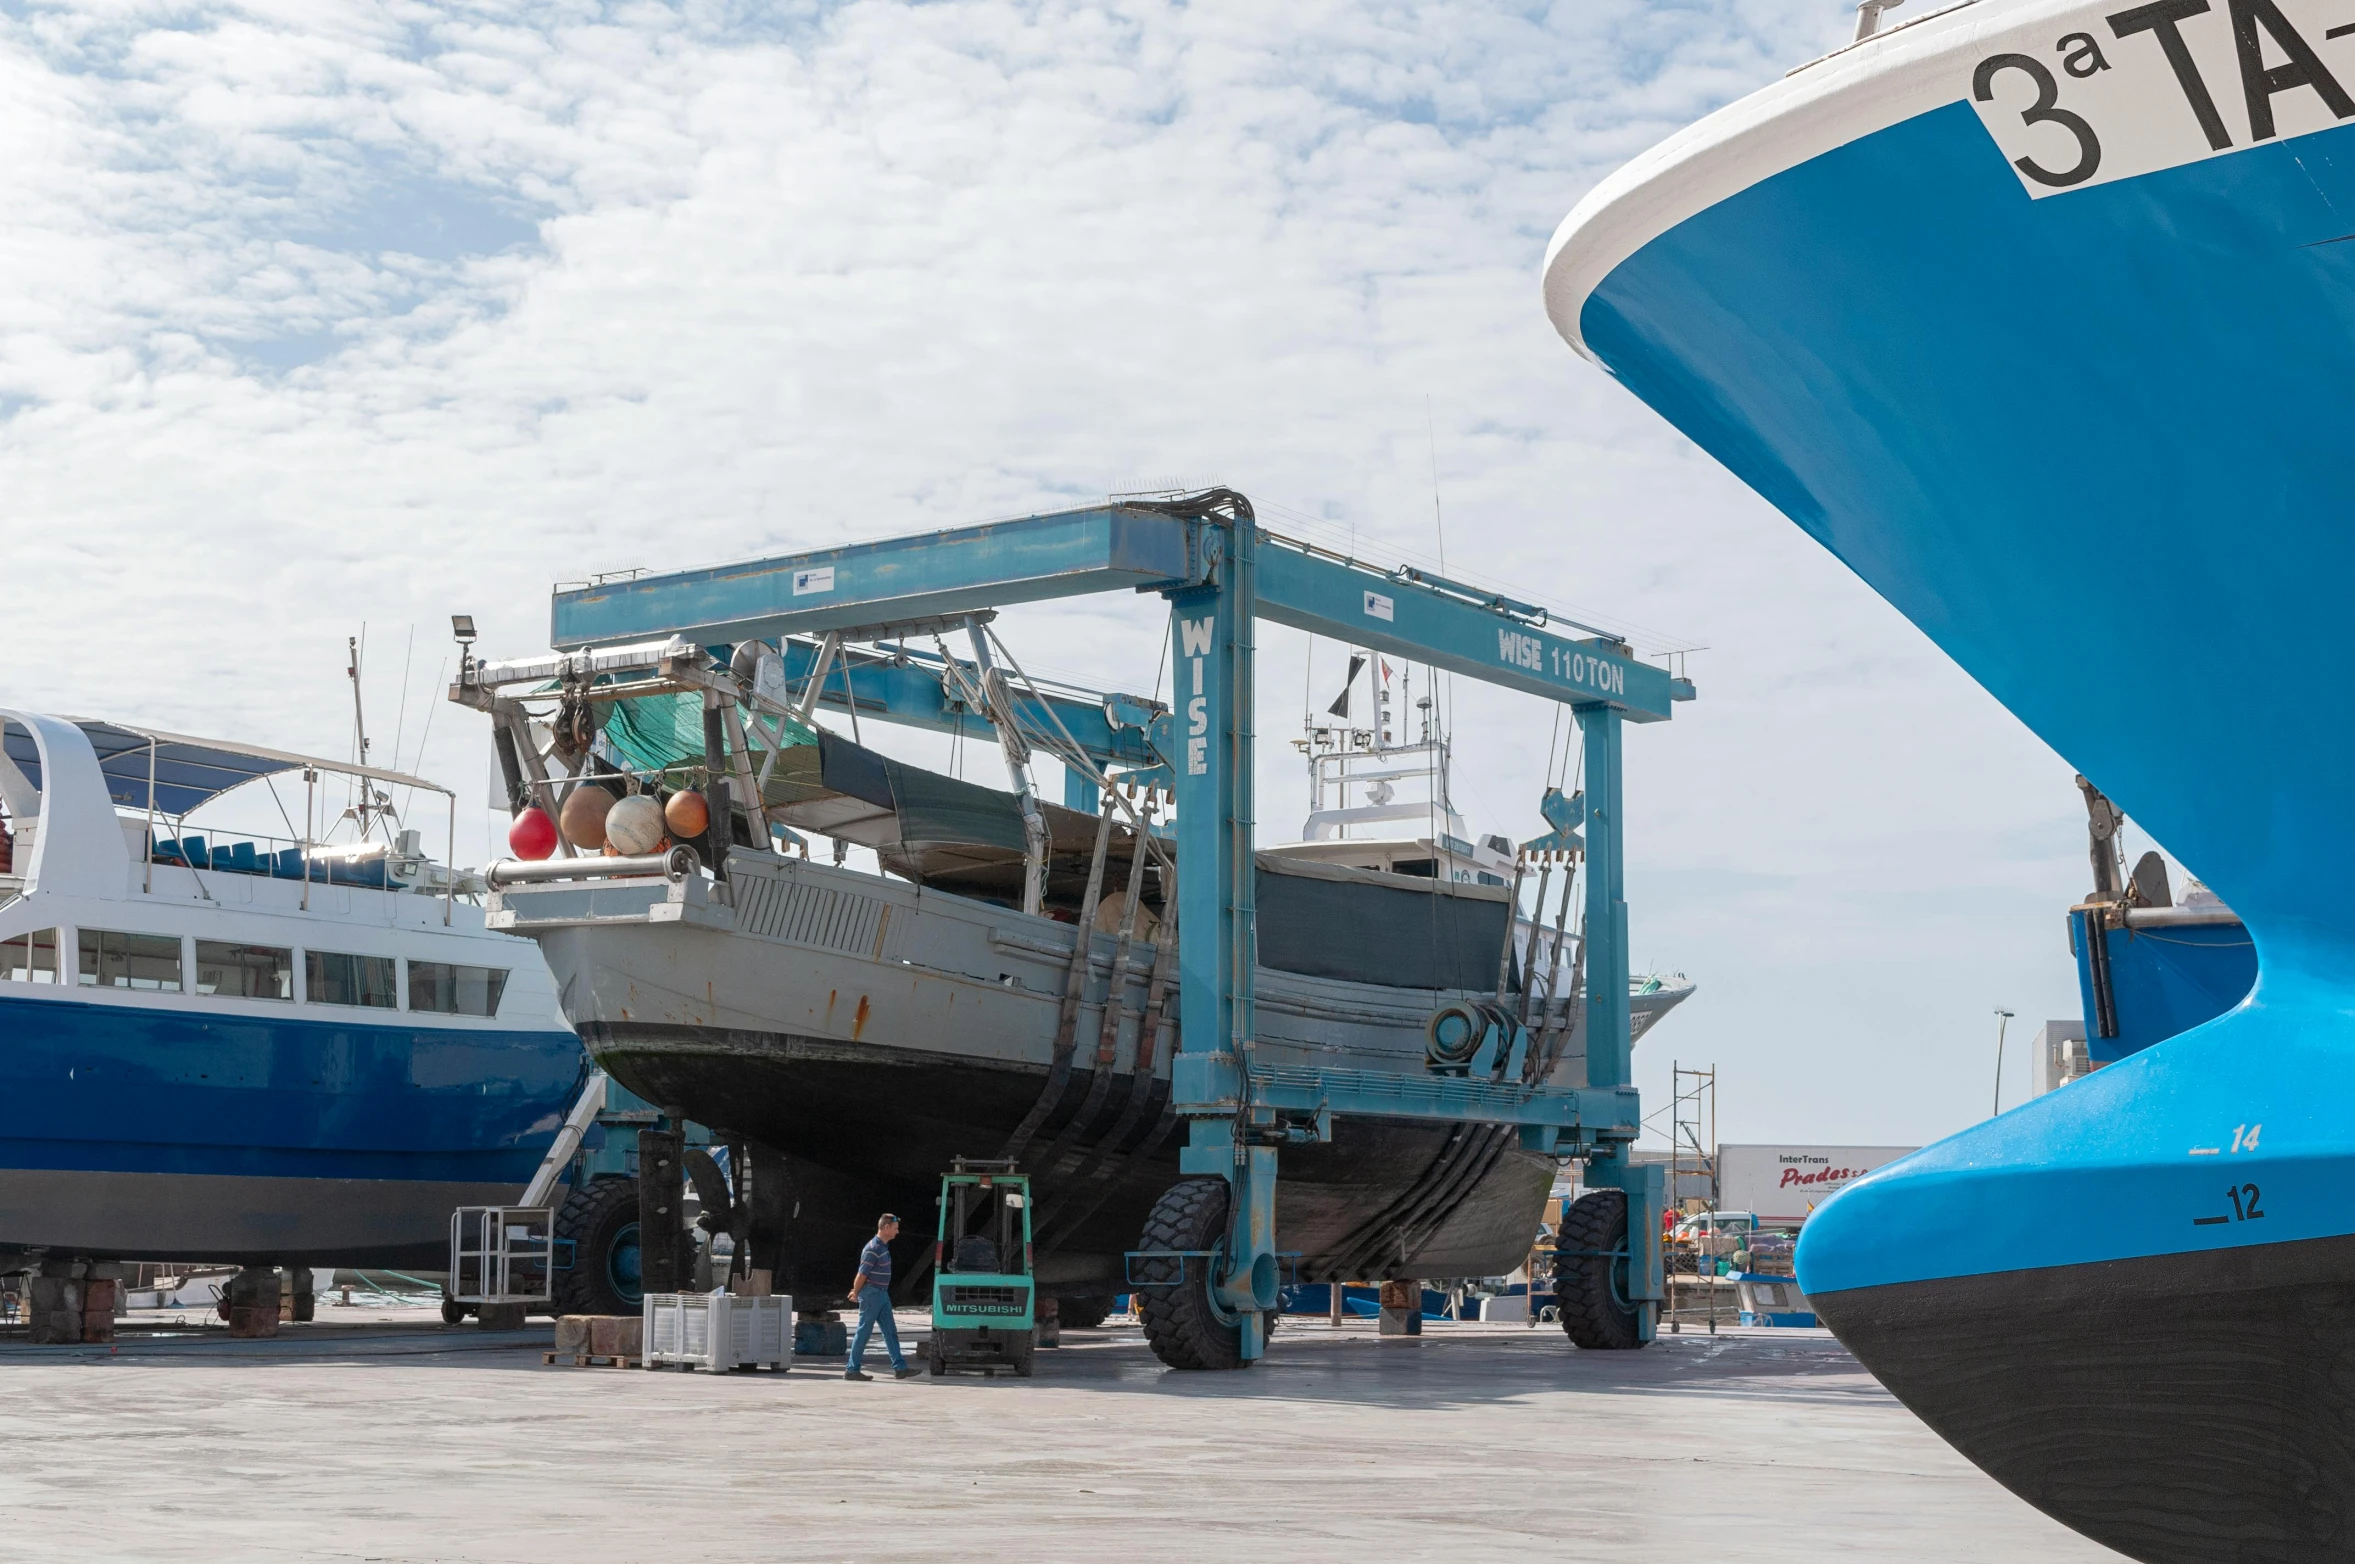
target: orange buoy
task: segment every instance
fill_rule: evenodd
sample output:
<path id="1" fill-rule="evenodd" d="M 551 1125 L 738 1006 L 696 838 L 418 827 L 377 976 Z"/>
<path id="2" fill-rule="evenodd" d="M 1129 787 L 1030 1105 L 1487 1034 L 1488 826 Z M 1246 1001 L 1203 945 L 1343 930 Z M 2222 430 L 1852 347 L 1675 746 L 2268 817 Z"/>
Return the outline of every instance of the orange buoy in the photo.
<path id="1" fill-rule="evenodd" d="M 709 805 L 699 791 L 687 790 L 673 794 L 664 806 L 664 817 L 674 838 L 686 839 L 701 837 L 708 830 L 710 818 Z"/>
<path id="2" fill-rule="evenodd" d="M 607 836 L 607 816 L 616 803 L 615 797 L 600 786 L 582 785 L 574 788 L 562 805 L 559 822 L 565 839 L 575 847 L 584 850 L 594 850 L 603 846 Z"/>
<path id="3" fill-rule="evenodd" d="M 525 809 L 514 818 L 508 834 L 510 848 L 520 859 L 536 861 L 548 859 L 557 846 L 557 829 L 543 809 L 534 806 Z"/>

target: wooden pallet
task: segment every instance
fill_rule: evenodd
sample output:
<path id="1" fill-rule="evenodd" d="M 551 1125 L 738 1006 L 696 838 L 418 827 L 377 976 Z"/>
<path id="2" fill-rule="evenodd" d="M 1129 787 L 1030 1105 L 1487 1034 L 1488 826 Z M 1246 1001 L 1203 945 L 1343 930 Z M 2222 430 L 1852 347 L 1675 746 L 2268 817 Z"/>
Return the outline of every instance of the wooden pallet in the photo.
<path id="1" fill-rule="evenodd" d="M 564 1360 L 564 1366 L 585 1367 L 638 1368 L 642 1366 L 642 1359 L 623 1356 L 590 1354 L 563 1354 L 550 1350 L 543 1353 L 543 1365 L 558 1365 L 560 1358 Z"/>

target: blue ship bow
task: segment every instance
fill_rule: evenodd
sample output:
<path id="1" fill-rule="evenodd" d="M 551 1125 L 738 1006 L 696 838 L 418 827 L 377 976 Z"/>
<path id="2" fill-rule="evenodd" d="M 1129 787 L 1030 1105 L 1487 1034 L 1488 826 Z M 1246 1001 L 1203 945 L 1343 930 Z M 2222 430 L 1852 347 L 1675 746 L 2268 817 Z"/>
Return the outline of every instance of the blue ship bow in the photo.
<path id="1" fill-rule="evenodd" d="M 1826 1321 L 1892 1390 L 1973 1460 L 2046 1512 L 2137 1559 L 2228 1561 L 2355 1558 L 2355 1114 L 2355 910 L 2337 885 L 2355 850 L 2355 727 L 2336 710 L 2355 677 L 2341 599 L 2355 578 L 2355 12 L 2347 0 L 2172 0 L 2129 6 L 1980 0 L 1837 54 L 1686 131 L 1606 182 L 1566 222 L 1547 261 L 1547 304 L 1559 329 L 1856 571 L 2239 911 L 2258 950 L 2258 986 L 2230 1013 L 1871 1176 L 1818 1212 L 1799 1246 L 1800 1279 Z"/>

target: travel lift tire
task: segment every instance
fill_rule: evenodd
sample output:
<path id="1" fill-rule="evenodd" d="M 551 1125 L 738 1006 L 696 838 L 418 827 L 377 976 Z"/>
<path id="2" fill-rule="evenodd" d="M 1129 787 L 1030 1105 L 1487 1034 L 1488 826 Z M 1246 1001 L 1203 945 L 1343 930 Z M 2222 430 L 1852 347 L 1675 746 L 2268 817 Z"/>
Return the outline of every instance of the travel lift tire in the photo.
<path id="1" fill-rule="evenodd" d="M 1188 1370 L 1229 1370 L 1249 1367 L 1250 1361 L 1241 1356 L 1240 1317 L 1224 1308 L 1211 1293 L 1224 1255 L 1230 1187 L 1223 1178 L 1189 1178 L 1174 1184 L 1158 1199 L 1145 1225 L 1140 1248 L 1149 1251 L 1211 1251 L 1207 1263 L 1195 1257 L 1140 1260 L 1136 1307 L 1150 1349 L 1166 1366 Z"/>
<path id="2" fill-rule="evenodd" d="M 642 1307 L 637 1180 L 625 1175 L 605 1175 L 572 1191 L 557 1214 L 554 1236 L 572 1242 L 572 1265 L 556 1272 L 554 1303 L 559 1314 L 637 1315 Z"/>
<path id="3" fill-rule="evenodd" d="M 1630 1255 L 1627 1196 L 1619 1189 L 1593 1190 L 1571 1204 L 1557 1234 L 1556 1301 L 1560 1322 L 1572 1343 L 1583 1350 L 1629 1350 L 1644 1346 L 1637 1307 L 1627 1296 Z"/>

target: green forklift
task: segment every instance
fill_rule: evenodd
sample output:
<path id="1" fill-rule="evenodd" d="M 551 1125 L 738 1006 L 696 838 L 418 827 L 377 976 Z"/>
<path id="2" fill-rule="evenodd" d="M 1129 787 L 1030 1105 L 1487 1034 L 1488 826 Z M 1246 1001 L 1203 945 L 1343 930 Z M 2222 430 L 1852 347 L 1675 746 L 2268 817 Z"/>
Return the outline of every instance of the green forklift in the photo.
<path id="1" fill-rule="evenodd" d="M 1032 1272 L 1030 1180 L 1011 1161 L 958 1158 L 943 1177 L 936 1242 L 928 1356 L 931 1374 L 941 1376 L 953 1371 L 975 1371 L 991 1377 L 1003 1369 L 1023 1378 L 1032 1376 L 1037 1342 L 1035 1287 Z"/>

